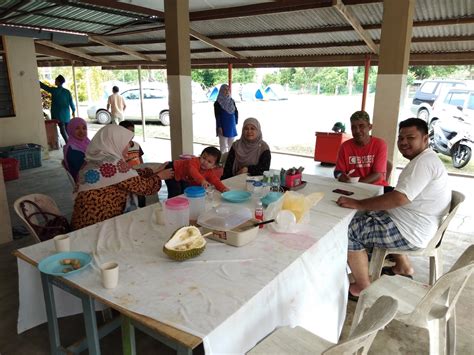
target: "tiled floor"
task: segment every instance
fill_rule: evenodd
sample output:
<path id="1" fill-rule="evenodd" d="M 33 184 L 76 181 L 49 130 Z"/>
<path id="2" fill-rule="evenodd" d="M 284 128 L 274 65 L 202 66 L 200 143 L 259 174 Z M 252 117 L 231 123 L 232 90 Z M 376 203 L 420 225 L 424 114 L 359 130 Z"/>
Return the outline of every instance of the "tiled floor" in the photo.
<path id="1" fill-rule="evenodd" d="M 0 328 L 0 351 L 1 355 L 16 354 L 49 354 L 49 348 L 46 324 L 19 335 L 16 334 L 16 323 L 18 303 L 17 268 L 15 259 L 10 252 L 33 242 L 30 237 L 23 237 L 0 247 Z M 41 168 L 21 171 L 20 179 L 6 183 L 9 203 L 11 207 L 16 198 L 31 193 L 44 193 L 53 197 L 65 215 L 70 215 L 72 211 L 72 200 L 71 187 L 60 165 L 61 154 L 59 150 L 50 154 L 50 159 L 44 160 Z M 474 205 L 474 179 L 450 177 L 452 186 L 466 194 L 467 198 L 457 217 L 451 224 L 442 245 L 445 258 L 445 272 L 449 268 L 466 247 L 474 242 L 474 218 L 472 213 Z M 392 322 L 385 330 L 378 335 L 371 350 L 372 354 L 419 354 L 428 352 L 428 333 L 413 327 L 407 327 L 397 322 Z M 457 331 L 458 339 L 457 350 L 459 354 L 474 354 L 474 320 L 473 313 L 474 287 L 471 278 L 459 301 L 457 309 Z M 272 168 L 277 169 L 281 167 L 305 166 L 305 173 L 331 176 L 332 168 L 324 167 L 310 159 L 273 154 L 272 159 Z M 144 145 L 147 161 L 164 161 L 170 159 L 169 141 L 154 139 L 149 139 Z M 60 323 L 64 343 L 68 344 L 75 340 L 79 332 L 84 332 L 81 316 L 64 318 Z M 172 353 L 172 351 L 140 333 L 137 338 L 138 354 Z M 114 354 L 121 353 L 120 333 L 116 331 L 101 341 L 103 354 Z M 428 261 L 421 258 L 412 258 L 416 272 L 415 279 L 419 281 L 427 281 Z M 342 336 L 347 337 L 349 328 L 355 308 L 355 302 L 349 302 L 346 323 Z M 21 226 L 20 221 L 10 208 L 13 226 Z M 197 144 L 194 151 L 199 152 L 203 148 Z M 394 172 L 396 178 L 399 172 Z"/>

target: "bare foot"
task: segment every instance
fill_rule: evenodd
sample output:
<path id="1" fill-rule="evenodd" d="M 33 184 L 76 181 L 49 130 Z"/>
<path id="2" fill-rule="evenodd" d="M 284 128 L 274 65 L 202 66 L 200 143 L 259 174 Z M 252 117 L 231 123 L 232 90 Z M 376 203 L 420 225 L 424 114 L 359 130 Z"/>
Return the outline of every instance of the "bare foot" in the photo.
<path id="1" fill-rule="evenodd" d="M 349 288 L 349 292 L 354 296 L 359 296 L 363 289 L 365 289 L 365 287 L 362 287 L 357 284 L 358 283 L 351 283 Z"/>
<path id="2" fill-rule="evenodd" d="M 413 275 L 414 273 L 414 269 L 411 267 L 404 268 L 398 267 L 396 265 L 392 267 L 392 271 L 396 274 L 399 275 Z"/>

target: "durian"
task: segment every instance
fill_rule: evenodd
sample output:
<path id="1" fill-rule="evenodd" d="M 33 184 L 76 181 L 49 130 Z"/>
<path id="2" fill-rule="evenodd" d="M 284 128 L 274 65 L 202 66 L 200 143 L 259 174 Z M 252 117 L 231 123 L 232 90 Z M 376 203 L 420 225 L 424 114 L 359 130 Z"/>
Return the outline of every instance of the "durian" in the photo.
<path id="1" fill-rule="evenodd" d="M 199 229 L 194 226 L 186 226 L 176 230 L 163 247 L 163 252 L 171 258 L 175 260 L 182 261 L 200 255 L 204 250 L 206 245 L 206 241 L 199 230 Z"/>

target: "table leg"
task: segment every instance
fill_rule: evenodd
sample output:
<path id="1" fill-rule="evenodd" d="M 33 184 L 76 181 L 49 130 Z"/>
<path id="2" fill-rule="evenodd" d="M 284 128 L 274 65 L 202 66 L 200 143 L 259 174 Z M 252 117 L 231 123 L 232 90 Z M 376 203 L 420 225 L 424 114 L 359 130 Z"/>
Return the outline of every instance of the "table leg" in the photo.
<path id="1" fill-rule="evenodd" d="M 54 355 L 63 353 L 60 349 L 60 340 L 58 324 L 56 311 L 55 306 L 53 287 L 50 282 L 50 278 L 47 274 L 41 273 L 41 279 L 44 297 L 45 303 L 46 312 L 48 323 L 48 329 L 51 352 Z"/>
<path id="2" fill-rule="evenodd" d="M 122 334 L 122 338 L 123 354 L 126 355 L 135 355 L 136 353 L 135 338 L 135 329 L 129 318 L 123 315 L 122 316 L 122 330 L 121 328 Z"/>
<path id="3" fill-rule="evenodd" d="M 83 295 L 81 297 L 83 308 L 85 325 L 87 341 L 89 354 L 94 355 L 100 355 L 101 351 L 100 352 L 99 336 L 97 328 L 97 322 L 95 314 L 94 300 L 89 296 Z"/>
<path id="4" fill-rule="evenodd" d="M 184 346 L 178 345 L 176 351 L 177 349 L 177 355 L 192 355 L 193 352 L 192 349 L 189 348 Z"/>

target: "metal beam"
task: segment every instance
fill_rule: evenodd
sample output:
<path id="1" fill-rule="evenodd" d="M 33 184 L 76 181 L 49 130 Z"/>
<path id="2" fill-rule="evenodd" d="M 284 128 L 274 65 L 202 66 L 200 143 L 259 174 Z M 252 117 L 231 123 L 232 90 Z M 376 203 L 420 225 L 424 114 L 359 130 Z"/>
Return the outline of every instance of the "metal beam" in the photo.
<path id="1" fill-rule="evenodd" d="M 118 50 L 119 51 L 147 61 L 153 61 L 153 59 L 147 55 L 138 52 L 120 45 L 115 44 L 101 37 L 97 36 L 90 36 L 89 39 L 94 42 L 99 43 L 107 47 Z M 105 54 L 100 54 L 103 55 Z"/>
<path id="2" fill-rule="evenodd" d="M 36 41 L 36 43 L 49 47 L 53 48 L 61 52 L 67 53 L 79 57 L 89 60 L 93 62 L 103 63 L 107 63 L 108 61 L 104 59 L 98 57 L 96 58 L 89 55 L 78 50 L 73 49 L 62 46 L 52 42 L 40 40 L 41 41 Z"/>
<path id="3" fill-rule="evenodd" d="M 198 39 L 203 42 L 213 47 L 218 49 L 223 52 L 233 57 L 240 59 L 245 59 L 245 57 L 234 51 L 225 46 L 224 46 L 213 40 L 208 37 L 205 36 L 190 28 L 189 31 L 190 36 L 191 36 Z"/>
<path id="4" fill-rule="evenodd" d="M 351 10 L 345 6 L 342 0 L 333 0 L 333 7 L 346 19 L 356 32 L 371 50 L 374 54 L 379 54 L 379 48 L 374 42 L 369 34 L 363 28 L 359 20 Z"/>

